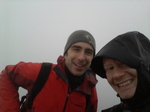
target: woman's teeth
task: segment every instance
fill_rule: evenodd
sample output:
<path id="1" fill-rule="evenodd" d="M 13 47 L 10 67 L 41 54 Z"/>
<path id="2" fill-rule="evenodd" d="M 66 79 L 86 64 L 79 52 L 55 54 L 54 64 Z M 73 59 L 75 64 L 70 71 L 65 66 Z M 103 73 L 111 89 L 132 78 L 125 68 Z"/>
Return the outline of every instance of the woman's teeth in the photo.
<path id="1" fill-rule="evenodd" d="M 129 84 L 130 82 L 131 84 L 131 80 L 129 80 L 125 82 L 117 85 L 120 87 L 125 86 Z"/>

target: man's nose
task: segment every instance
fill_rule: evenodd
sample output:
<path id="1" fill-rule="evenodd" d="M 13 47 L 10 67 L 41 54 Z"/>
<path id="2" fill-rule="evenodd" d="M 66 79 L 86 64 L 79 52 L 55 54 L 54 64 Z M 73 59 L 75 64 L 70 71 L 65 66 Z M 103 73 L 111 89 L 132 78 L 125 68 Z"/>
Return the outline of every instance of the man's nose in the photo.
<path id="1" fill-rule="evenodd" d="M 85 53 L 82 51 L 81 51 L 78 56 L 78 59 L 81 60 L 85 60 Z"/>

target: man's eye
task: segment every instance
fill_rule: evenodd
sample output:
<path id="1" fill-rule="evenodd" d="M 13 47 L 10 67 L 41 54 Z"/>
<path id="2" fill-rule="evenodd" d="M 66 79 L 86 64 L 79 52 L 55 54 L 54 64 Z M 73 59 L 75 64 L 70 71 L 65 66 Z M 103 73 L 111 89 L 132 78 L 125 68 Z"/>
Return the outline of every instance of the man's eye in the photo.
<path id="1" fill-rule="evenodd" d="M 75 51 L 79 51 L 81 49 L 76 48 L 72 49 Z"/>
<path id="2" fill-rule="evenodd" d="M 85 51 L 87 55 L 93 55 L 93 51 L 91 50 L 87 50 Z"/>
<path id="3" fill-rule="evenodd" d="M 86 51 L 86 54 L 91 55 L 93 55 L 93 52 L 91 51 Z"/>

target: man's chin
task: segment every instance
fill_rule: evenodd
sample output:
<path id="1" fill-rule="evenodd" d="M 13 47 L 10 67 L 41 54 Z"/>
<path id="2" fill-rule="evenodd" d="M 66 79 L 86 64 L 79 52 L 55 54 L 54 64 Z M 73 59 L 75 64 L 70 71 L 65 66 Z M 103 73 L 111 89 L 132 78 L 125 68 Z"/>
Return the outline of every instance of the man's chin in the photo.
<path id="1" fill-rule="evenodd" d="M 73 73 L 75 76 L 81 76 L 85 73 L 83 72 L 77 72 Z"/>

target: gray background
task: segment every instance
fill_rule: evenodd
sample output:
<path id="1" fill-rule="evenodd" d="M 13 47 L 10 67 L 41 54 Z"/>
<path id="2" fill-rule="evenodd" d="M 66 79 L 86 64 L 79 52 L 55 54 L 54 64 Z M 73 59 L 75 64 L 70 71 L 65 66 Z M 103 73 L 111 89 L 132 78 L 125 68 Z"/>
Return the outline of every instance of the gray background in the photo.
<path id="1" fill-rule="evenodd" d="M 113 38 L 120 34 L 130 31 L 134 30 L 139 31 L 143 33 L 150 38 L 150 0 L 1 0 L 0 3 L 0 70 L 2 71 L 6 65 L 11 64 L 15 64 L 20 61 L 31 62 L 49 62 L 56 63 L 57 57 L 63 53 L 64 46 L 69 35 L 74 31 L 79 29 L 83 29 L 88 31 L 95 37 L 97 45 L 96 52 L 98 52 L 100 48 Z M 119 102 L 119 98 L 116 97 L 116 94 L 109 85 L 106 80 L 101 78 L 97 76 L 98 81 L 97 88 L 98 95 L 99 101 L 98 108 L 99 112 L 100 110 L 114 105 Z M 20 88 L 20 97 L 27 92 Z"/>

